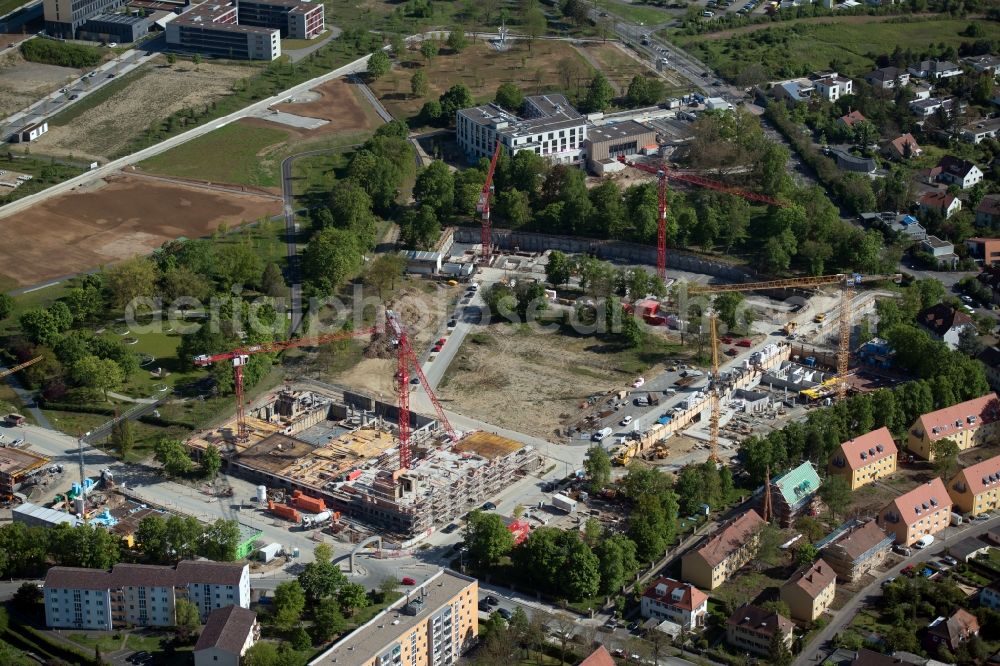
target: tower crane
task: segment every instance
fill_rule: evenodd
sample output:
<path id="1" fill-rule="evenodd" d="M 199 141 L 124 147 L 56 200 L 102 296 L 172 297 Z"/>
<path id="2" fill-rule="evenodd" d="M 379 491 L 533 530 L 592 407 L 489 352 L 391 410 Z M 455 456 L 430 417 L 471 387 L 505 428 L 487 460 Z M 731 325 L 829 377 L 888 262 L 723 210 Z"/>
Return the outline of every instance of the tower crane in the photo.
<path id="1" fill-rule="evenodd" d="M 45 357 L 39 356 L 0 372 L 0 379 L 2 379 L 39 362 Z"/>
<path id="2" fill-rule="evenodd" d="M 717 465 L 720 461 L 718 450 L 720 411 L 721 413 L 720 381 L 717 332 L 717 315 L 713 312 L 710 316 L 710 332 L 712 369 L 710 431 L 710 449 L 709 460 Z"/>
<path id="3" fill-rule="evenodd" d="M 501 140 L 497 139 L 495 149 L 488 170 L 484 184 L 481 190 L 476 209 L 482 216 L 482 234 L 481 238 L 482 248 L 482 259 L 484 264 L 489 262 L 492 252 L 492 232 L 490 214 L 490 203 L 494 189 L 493 179 L 497 162 L 502 149 Z"/>
<path id="4" fill-rule="evenodd" d="M 629 160 L 619 155 L 618 160 L 626 165 L 657 176 L 658 180 L 658 217 L 657 240 L 657 274 L 662 279 L 666 277 L 666 216 L 668 204 L 667 199 L 667 181 L 670 179 L 738 196 L 747 200 L 782 207 L 784 203 L 772 197 L 756 193 L 692 174 L 670 171 L 664 162 L 657 165 L 642 163 Z"/>
<path id="5" fill-rule="evenodd" d="M 242 443 L 248 441 L 250 432 L 245 416 L 244 397 L 243 368 L 249 361 L 249 357 L 254 354 L 279 352 L 289 348 L 309 346 L 319 346 L 336 341 L 369 335 L 377 331 L 375 327 L 354 331 L 349 331 L 304 338 L 269 342 L 242 347 L 226 352 L 196 356 L 193 361 L 196 366 L 203 367 L 222 361 L 230 361 L 234 370 L 234 381 L 237 406 L 237 431 L 235 435 L 236 441 Z"/>
<path id="6" fill-rule="evenodd" d="M 709 294 L 733 292 L 761 291 L 794 288 L 804 288 L 838 284 L 842 286 L 838 333 L 839 339 L 837 358 L 837 376 L 836 394 L 838 402 L 846 397 L 847 389 L 846 377 L 849 370 L 850 347 L 851 305 L 855 287 L 864 283 L 883 281 L 901 282 L 902 274 L 887 274 L 867 275 L 842 273 L 830 275 L 784 279 L 759 282 L 716 285 L 689 285 L 688 294 Z M 714 455 L 717 442 L 713 439 L 712 450 Z M 714 339 L 714 318 L 713 321 L 713 355 L 715 354 Z"/>

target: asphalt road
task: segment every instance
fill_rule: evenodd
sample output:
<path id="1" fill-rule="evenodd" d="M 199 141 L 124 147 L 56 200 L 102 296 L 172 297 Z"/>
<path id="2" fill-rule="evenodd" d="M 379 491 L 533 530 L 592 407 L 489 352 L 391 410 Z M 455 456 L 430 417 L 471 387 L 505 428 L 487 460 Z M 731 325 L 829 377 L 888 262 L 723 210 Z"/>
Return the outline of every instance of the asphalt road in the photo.
<path id="1" fill-rule="evenodd" d="M 802 651 L 794 662 L 794 666 L 808 666 L 822 662 L 833 649 L 828 645 L 830 640 L 848 626 L 862 606 L 866 604 L 877 604 L 881 596 L 881 586 L 887 579 L 898 576 L 905 566 L 924 562 L 941 557 L 947 547 L 965 538 L 978 536 L 995 527 L 1000 525 L 1000 515 L 990 520 L 967 523 L 960 526 L 947 528 L 943 538 L 939 535 L 930 548 L 916 551 L 912 555 L 883 573 L 862 590 L 851 598 L 845 606 L 835 613 L 833 618 L 813 639 Z"/>

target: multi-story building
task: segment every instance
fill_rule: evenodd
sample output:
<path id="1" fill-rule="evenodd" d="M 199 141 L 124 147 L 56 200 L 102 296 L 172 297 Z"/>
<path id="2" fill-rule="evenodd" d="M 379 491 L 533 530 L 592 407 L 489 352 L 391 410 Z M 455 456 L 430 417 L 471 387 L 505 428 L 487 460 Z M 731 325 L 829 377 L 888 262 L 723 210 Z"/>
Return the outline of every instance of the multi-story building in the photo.
<path id="1" fill-rule="evenodd" d="M 907 439 L 907 448 L 913 453 L 928 461 L 933 461 L 933 445 L 941 439 L 949 439 L 955 442 L 960 450 L 965 450 L 978 445 L 995 434 L 997 420 L 1000 415 L 1000 405 L 994 392 L 981 397 L 921 415 L 909 429 Z"/>
<path id="2" fill-rule="evenodd" d="M 865 79 L 869 84 L 878 89 L 891 89 L 906 86 L 910 80 L 910 73 L 905 70 L 894 67 L 885 67 L 873 71 L 865 75 Z"/>
<path id="3" fill-rule="evenodd" d="M 956 509 L 964 514 L 975 516 L 1000 508 L 1000 454 L 965 468 L 957 473 L 948 484 L 947 489 Z"/>
<path id="4" fill-rule="evenodd" d="M 682 579 L 699 587 L 710 590 L 717 588 L 753 557 L 757 549 L 759 531 L 765 523 L 756 510 L 750 509 L 682 556 Z"/>
<path id="5" fill-rule="evenodd" d="M 977 617 L 965 609 L 959 608 L 946 618 L 942 616 L 938 617 L 928 625 L 928 629 L 925 635 L 925 647 L 931 652 L 945 649 L 954 652 L 962 643 L 979 634 L 980 626 Z"/>
<path id="6" fill-rule="evenodd" d="M 897 466 L 897 449 L 890 432 L 886 426 L 842 443 L 833 455 L 829 467 L 829 474 L 844 477 L 850 484 L 852 491 L 894 473 Z"/>
<path id="7" fill-rule="evenodd" d="M 476 641 L 478 633 L 478 582 L 474 579 L 449 570 L 441 570 L 369 621 L 339 641 L 311 662 L 308 666 L 450 666 Z"/>
<path id="8" fill-rule="evenodd" d="M 278 29 L 282 38 L 311 39 L 321 34 L 325 26 L 324 4 L 320 2 L 309 2 L 301 0 L 238 0 L 238 24 L 244 25 Z"/>
<path id="9" fill-rule="evenodd" d="M 940 478 L 936 478 L 896 498 L 883 509 L 878 518 L 879 523 L 886 531 L 895 534 L 895 543 L 905 546 L 910 546 L 926 535 L 934 535 L 943 530 L 949 525 L 952 503 L 944 484 Z"/>
<path id="10" fill-rule="evenodd" d="M 222 58 L 273 61 L 281 55 L 280 30 L 277 26 L 265 27 L 239 24 L 239 13 L 237 5 L 205 3 L 182 14 L 167 24 L 165 30 L 167 45 L 203 54 Z"/>
<path id="11" fill-rule="evenodd" d="M 842 581 L 851 582 L 858 580 L 883 562 L 888 554 L 894 541 L 894 535 L 887 534 L 873 519 L 863 524 L 855 524 L 822 545 L 820 549 L 823 558 L 833 569 Z"/>
<path id="12" fill-rule="evenodd" d="M 52 567 L 46 574 L 44 594 L 47 626 L 55 628 L 109 629 L 126 626 L 173 626 L 175 619 L 175 607 L 177 598 L 185 598 L 198 606 L 203 622 L 213 610 L 234 605 L 248 609 L 250 600 L 249 567 L 239 564 L 183 560 L 176 567 L 126 564 L 118 564 L 111 571 L 66 567 Z"/>
<path id="13" fill-rule="evenodd" d="M 195 666 L 239 666 L 243 655 L 259 639 L 260 631 L 255 612 L 235 606 L 214 610 L 208 618 L 193 651 Z"/>
<path id="14" fill-rule="evenodd" d="M 90 19 L 102 14 L 112 14 L 126 4 L 126 0 L 43 0 L 43 10 L 45 30 L 48 35 L 64 39 L 72 39 L 76 38 L 78 30 Z"/>
<path id="15" fill-rule="evenodd" d="M 814 84 L 817 95 L 829 102 L 834 102 L 842 96 L 853 94 L 853 83 L 851 79 L 841 76 L 836 72 L 832 72 L 814 80 Z"/>
<path id="16" fill-rule="evenodd" d="M 811 462 L 807 461 L 772 482 L 770 492 L 774 510 L 774 515 L 784 527 L 790 526 L 798 516 L 808 508 L 820 487 L 821 481 Z"/>
<path id="17" fill-rule="evenodd" d="M 692 631 L 706 623 L 708 596 L 692 585 L 668 578 L 662 577 L 653 582 L 645 591 L 641 599 L 641 614 L 644 619 L 654 618 L 671 621 L 686 631 Z"/>
<path id="18" fill-rule="evenodd" d="M 731 646 L 765 656 L 769 654 L 771 643 L 775 634 L 779 634 L 791 650 L 794 625 L 790 620 L 777 613 L 754 606 L 746 605 L 736 610 L 728 619 L 726 640 Z"/>
<path id="19" fill-rule="evenodd" d="M 836 590 L 836 572 L 822 558 L 799 569 L 780 589 L 780 597 L 788 606 L 792 618 L 805 622 L 812 622 L 821 616 L 833 602 Z"/>
<path id="20" fill-rule="evenodd" d="M 498 138 L 510 156 L 527 149 L 556 163 L 584 166 L 586 159 L 585 148 L 588 126 L 587 120 L 571 106 L 565 96 L 558 94 L 532 96 L 525 99 L 524 117 L 520 118 L 493 104 L 458 110 L 456 118 L 456 133 L 459 145 L 471 162 L 493 155 Z"/>

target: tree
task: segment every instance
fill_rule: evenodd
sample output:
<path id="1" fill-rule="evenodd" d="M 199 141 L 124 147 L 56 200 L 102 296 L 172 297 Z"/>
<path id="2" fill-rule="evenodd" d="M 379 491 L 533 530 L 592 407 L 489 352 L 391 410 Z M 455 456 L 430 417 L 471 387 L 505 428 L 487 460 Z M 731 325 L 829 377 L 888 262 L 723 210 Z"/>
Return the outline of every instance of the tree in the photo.
<path id="1" fill-rule="evenodd" d="M 3 293 L 0 296 L 0 321 L 10 316 L 14 306 L 14 299 L 9 294 Z"/>
<path id="2" fill-rule="evenodd" d="M 808 543 L 796 549 L 796 564 L 799 566 L 803 566 L 810 565 L 818 559 L 819 553 L 813 545 Z"/>
<path id="3" fill-rule="evenodd" d="M 729 330 L 735 330 L 739 321 L 738 310 L 744 299 L 743 294 L 736 292 L 725 292 L 715 296 L 713 300 L 714 307 L 718 313 L 718 317 L 727 326 Z"/>
<path id="4" fill-rule="evenodd" d="M 440 96 L 441 114 L 447 119 L 450 124 L 453 121 L 458 110 L 475 105 L 471 92 L 468 87 L 463 84 L 455 84 Z"/>
<path id="5" fill-rule="evenodd" d="M 111 306 L 120 310 L 124 309 L 137 298 L 149 298 L 155 294 L 158 275 L 156 264 L 147 258 L 134 258 L 111 266 L 105 273 L 104 283 L 108 293 Z"/>
<path id="6" fill-rule="evenodd" d="M 230 287 L 237 285 L 254 285 L 263 273 L 262 260 L 253 246 L 246 242 L 239 242 L 224 245 L 215 252 L 216 274 L 225 286 Z"/>
<path id="7" fill-rule="evenodd" d="M 199 551 L 202 556 L 215 561 L 229 562 L 237 560 L 237 551 L 240 541 L 240 531 L 238 522 L 234 520 L 219 519 L 203 530 Z"/>
<path id="8" fill-rule="evenodd" d="M 629 536 L 636 546 L 636 555 L 639 560 L 646 562 L 651 562 L 664 555 L 668 542 L 668 536 L 672 536 L 672 525 L 668 523 L 663 507 L 657 497 L 650 495 L 641 495 L 636 503 L 629 521 Z"/>
<path id="9" fill-rule="evenodd" d="M 215 479 L 221 469 L 222 461 L 219 451 L 215 446 L 207 446 L 202 453 L 200 464 L 202 472 L 205 476 L 211 479 Z"/>
<path id="10" fill-rule="evenodd" d="M 401 255 L 393 254 L 385 254 L 379 256 L 368 265 L 364 279 L 365 283 L 375 287 L 381 300 L 386 300 L 395 288 L 396 282 L 402 278 L 405 267 L 405 260 Z"/>
<path id="11" fill-rule="evenodd" d="M 174 624 L 178 637 L 183 641 L 187 640 L 201 625 L 200 618 L 200 612 L 197 606 L 188 600 L 183 598 L 178 598 L 175 603 L 175 620 Z"/>
<path id="12" fill-rule="evenodd" d="M 448 166 L 442 161 L 435 161 L 420 171 L 413 188 L 413 196 L 419 206 L 429 206 L 439 218 L 449 218 L 452 214 L 454 203 L 454 178 Z"/>
<path id="13" fill-rule="evenodd" d="M 571 269 L 571 259 L 565 254 L 557 250 L 552 250 L 549 255 L 548 261 L 545 268 L 546 278 L 549 283 L 554 287 L 567 283 L 569 281 Z"/>
<path id="14" fill-rule="evenodd" d="M 496 564 L 500 559 L 511 551 L 514 545 L 514 538 L 509 529 L 498 514 L 484 512 L 477 509 L 470 513 L 465 530 L 465 541 L 471 558 L 481 566 L 490 566 Z"/>
<path id="15" fill-rule="evenodd" d="M 379 49 L 370 55 L 367 65 L 367 72 L 369 80 L 373 81 L 377 80 L 386 74 L 389 70 L 391 66 L 391 62 L 387 53 L 383 49 Z"/>
<path id="16" fill-rule="evenodd" d="M 934 443 L 931 450 L 935 473 L 941 478 L 950 480 L 958 470 L 959 466 L 957 458 L 959 451 L 958 445 L 951 439 L 945 438 Z"/>
<path id="17" fill-rule="evenodd" d="M 177 58 L 176 54 L 172 53 L 167 53 L 166 58 L 168 65 L 172 67 L 176 62 Z"/>
<path id="18" fill-rule="evenodd" d="M 769 648 L 769 662 L 775 666 L 790 666 L 793 660 L 793 657 L 785 640 L 785 634 L 781 631 L 775 631 L 772 636 L 771 642 Z"/>
<path id="19" fill-rule="evenodd" d="M 428 39 L 422 43 L 420 47 L 420 52 L 428 64 L 437 56 L 439 51 L 437 43 Z"/>
<path id="20" fill-rule="evenodd" d="M 191 469 L 193 464 L 189 455 L 182 442 L 166 438 L 162 438 L 154 444 L 154 459 L 161 463 L 169 476 L 179 476 L 188 473 Z"/>
<path id="21" fill-rule="evenodd" d="M 864 150 L 877 141 L 878 137 L 878 130 L 870 121 L 865 120 L 852 124 L 852 135 L 855 143 Z"/>
<path id="22" fill-rule="evenodd" d="M 166 522 L 159 514 L 151 514 L 142 518 L 136 528 L 135 541 L 146 556 L 155 562 L 165 562 L 167 558 L 167 543 Z"/>
<path id="23" fill-rule="evenodd" d="M 584 463 L 584 467 L 590 480 L 590 485 L 592 492 L 597 492 L 602 489 L 610 482 L 611 472 L 611 461 L 605 449 L 598 443 L 593 445 L 588 449 Z"/>
<path id="24" fill-rule="evenodd" d="M 37 308 L 23 312 L 19 318 L 20 328 L 31 342 L 50 346 L 58 340 L 60 332 L 56 321 L 47 310 Z"/>
<path id="25" fill-rule="evenodd" d="M 348 626 L 340 610 L 339 605 L 335 599 L 330 598 L 319 602 L 312 613 L 313 619 L 312 632 L 314 640 L 318 643 L 327 641 L 333 636 L 343 631 Z"/>
<path id="26" fill-rule="evenodd" d="M 333 597 L 347 581 L 340 568 L 329 561 L 315 561 L 306 565 L 297 578 L 310 603 L 313 604 L 325 598 Z"/>
<path id="27" fill-rule="evenodd" d="M 388 576 L 379 583 L 379 592 L 383 601 L 387 601 L 394 594 L 395 594 L 400 584 L 400 580 L 397 578 L 392 576 Z"/>
<path id="28" fill-rule="evenodd" d="M 664 88 L 659 79 L 648 77 L 637 73 L 633 78 L 628 87 L 626 95 L 626 103 L 631 107 L 649 106 L 658 103 L 664 94 Z"/>
<path id="29" fill-rule="evenodd" d="M 176 559 L 184 559 L 194 557 L 197 551 L 197 547 L 204 531 L 201 523 L 193 516 L 183 517 L 173 515 L 166 519 L 165 526 L 166 552 Z"/>
<path id="30" fill-rule="evenodd" d="M 524 102 L 524 93 L 515 83 L 506 82 L 498 86 L 495 97 L 495 103 L 505 109 L 515 114 L 519 113 Z"/>
<path id="31" fill-rule="evenodd" d="M 531 221 L 533 212 L 528 194 L 518 189 L 501 190 L 497 198 L 497 210 L 502 217 L 506 219 L 512 228 L 517 229 L 527 226 Z"/>
<path id="32" fill-rule="evenodd" d="M 834 518 L 841 516 L 844 510 L 850 505 L 852 497 L 852 493 L 849 482 L 841 476 L 837 475 L 827 477 L 819 490 L 819 495 L 827 507 Z"/>
<path id="33" fill-rule="evenodd" d="M 241 659 L 242 666 L 282 666 L 281 660 L 278 649 L 274 643 L 266 641 L 258 641 L 247 650 Z"/>
<path id="34" fill-rule="evenodd" d="M 522 18 L 522 28 L 527 36 L 528 40 L 529 52 L 533 47 L 533 41 L 540 36 L 544 34 L 547 28 L 547 21 L 544 13 L 538 6 L 533 6 L 525 12 Z"/>
<path id="35" fill-rule="evenodd" d="M 261 279 L 261 291 L 265 294 L 272 297 L 282 297 L 287 295 L 287 285 L 280 269 L 277 264 L 273 262 L 269 262 L 265 267 Z"/>
<path id="36" fill-rule="evenodd" d="M 71 378 L 76 384 L 97 390 L 102 391 L 104 398 L 108 400 L 108 392 L 120 387 L 124 379 L 121 367 L 113 360 L 99 358 L 93 355 L 88 355 L 76 362 L 71 369 Z"/>
<path id="37" fill-rule="evenodd" d="M 134 446 L 134 430 L 130 419 L 126 418 L 122 418 L 113 426 L 112 430 L 111 443 L 113 448 L 118 451 L 124 461 Z"/>
<path id="38" fill-rule="evenodd" d="M 636 546 L 629 538 L 621 534 L 615 534 L 599 542 L 594 550 L 599 560 L 600 580 L 600 593 L 607 595 L 615 594 L 620 591 L 628 579 L 639 567 L 635 554 Z"/>
<path id="39" fill-rule="evenodd" d="M 320 230 L 309 242 L 302 255 L 302 267 L 306 277 L 324 293 L 329 293 L 339 286 L 360 269 L 362 262 L 362 251 L 355 234 L 347 230 L 334 228 Z"/>
<path id="40" fill-rule="evenodd" d="M 364 587 L 355 583 L 344 583 L 338 591 L 337 598 L 342 611 L 348 615 L 353 615 L 356 610 L 363 608 L 368 604 L 367 594 Z"/>
<path id="41" fill-rule="evenodd" d="M 604 111 L 609 107 L 614 96 L 614 90 L 602 72 L 598 72 L 594 76 L 589 84 L 586 96 L 583 105 L 586 111 L 592 112 L 597 111 Z"/>
<path id="42" fill-rule="evenodd" d="M 199 67 L 203 60 L 202 56 L 198 53 L 195 53 L 192 57 L 192 63 L 196 66 L 196 72 Z"/>
<path id="43" fill-rule="evenodd" d="M 311 638 L 304 628 L 299 626 L 293 630 L 288 643 L 296 650 L 300 651 L 309 649 L 312 644 Z"/>
<path id="44" fill-rule="evenodd" d="M 279 583 L 274 592 L 273 604 L 275 624 L 284 631 L 289 631 L 299 623 L 305 606 L 305 595 L 298 581 L 293 580 Z"/>
<path id="45" fill-rule="evenodd" d="M 418 69 L 410 78 L 411 92 L 414 97 L 422 97 L 426 96 L 429 90 L 429 83 L 427 75 L 423 69 Z"/>
<path id="46" fill-rule="evenodd" d="M 977 357 L 983 350 L 985 346 L 980 340 L 979 335 L 975 327 L 971 325 L 965 325 L 959 333 L 957 348 L 959 352 L 963 353 L 972 358 Z"/>
<path id="47" fill-rule="evenodd" d="M 782 558 L 782 552 L 780 546 L 783 540 L 783 536 L 781 530 L 771 523 L 765 523 L 758 530 L 755 536 L 757 543 L 757 552 L 753 562 L 757 567 L 762 568 L 766 566 L 773 566 L 779 563 Z"/>
<path id="48" fill-rule="evenodd" d="M 450 32 L 446 42 L 449 48 L 455 53 L 459 53 L 468 46 L 468 41 L 463 30 L 460 28 L 453 28 Z"/>
<path id="49" fill-rule="evenodd" d="M 564 566 L 560 570 L 559 583 L 558 587 L 572 600 L 582 600 L 595 596 L 598 592 L 600 584 L 600 562 L 589 546 L 580 539 L 575 533 L 566 553 Z"/>

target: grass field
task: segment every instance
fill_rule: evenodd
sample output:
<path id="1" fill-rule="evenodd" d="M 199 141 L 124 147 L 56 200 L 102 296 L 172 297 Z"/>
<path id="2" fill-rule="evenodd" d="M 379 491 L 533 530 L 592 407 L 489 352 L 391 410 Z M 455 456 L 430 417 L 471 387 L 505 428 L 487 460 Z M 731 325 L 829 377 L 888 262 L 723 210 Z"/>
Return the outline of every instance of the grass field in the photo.
<path id="1" fill-rule="evenodd" d="M 288 133 L 281 130 L 250 126 L 237 122 L 225 126 L 154 157 L 139 163 L 140 169 L 159 174 L 210 181 L 262 187 L 280 187 L 279 172 L 274 160 L 268 159 L 275 147 L 288 139 Z"/>
<path id="2" fill-rule="evenodd" d="M 844 20 L 820 19 L 815 22 L 802 22 L 789 27 L 778 26 L 756 31 L 735 31 L 723 39 L 711 34 L 691 37 L 672 35 L 674 41 L 708 63 L 727 78 L 734 79 L 747 65 L 761 63 L 773 78 L 798 75 L 830 67 L 835 60 L 841 73 L 854 76 L 863 74 L 873 68 L 875 55 L 890 53 L 897 47 L 919 51 L 931 44 L 943 44 L 956 47 L 972 40 L 959 34 L 970 25 L 967 19 L 896 20 L 881 22 L 854 22 L 845 19 L 865 17 L 844 17 Z M 985 31 L 985 39 L 1000 40 L 1000 24 L 983 21 L 979 23 Z"/>
<path id="3" fill-rule="evenodd" d="M 492 100 L 499 85 L 506 82 L 517 84 L 527 95 L 565 89 L 560 82 L 560 62 L 572 61 L 581 78 L 573 85 L 585 85 L 593 75 L 593 69 L 573 47 L 565 42 L 536 40 L 531 49 L 524 42 L 517 42 L 511 50 L 499 54 L 484 42 L 475 42 L 458 54 L 442 54 L 432 60 L 428 65 L 416 51 L 408 52 L 402 63 L 370 86 L 393 116 L 400 119 L 408 119 L 417 115 L 425 101 L 437 98 L 451 86 L 461 83 L 469 87 L 477 104 Z M 429 81 L 429 93 L 423 98 L 411 95 L 410 78 L 418 68 L 423 68 Z"/>
<path id="4" fill-rule="evenodd" d="M 9 13 L 17 9 L 23 5 L 28 4 L 29 0 L 0 0 L 0 17 L 4 16 Z"/>
<path id="5" fill-rule="evenodd" d="M 596 5 L 630 22 L 648 25 L 652 25 L 672 20 L 673 15 L 659 8 L 645 5 L 620 2 L 613 0 L 597 0 Z"/>
<path id="6" fill-rule="evenodd" d="M 82 114 L 121 94 L 125 89 L 151 74 L 154 70 L 148 67 L 139 67 L 109 83 L 104 84 L 100 89 L 85 96 L 50 118 L 49 123 L 53 126 L 66 125 L 71 123 Z"/>

